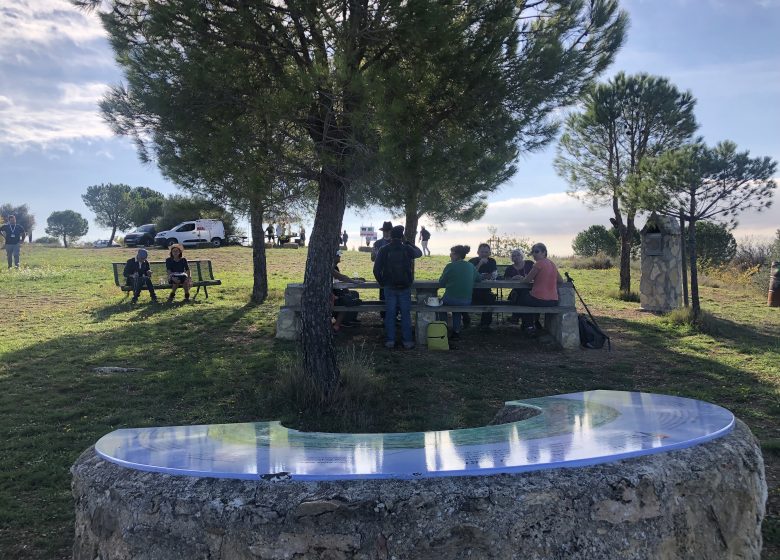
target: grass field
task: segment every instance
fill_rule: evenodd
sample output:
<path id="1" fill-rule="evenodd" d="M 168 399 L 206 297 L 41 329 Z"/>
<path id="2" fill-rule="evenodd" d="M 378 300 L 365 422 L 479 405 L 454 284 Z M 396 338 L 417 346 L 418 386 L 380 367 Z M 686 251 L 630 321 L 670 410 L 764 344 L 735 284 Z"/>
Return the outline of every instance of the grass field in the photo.
<path id="1" fill-rule="evenodd" d="M 151 305 L 144 293 L 138 306 L 130 306 L 113 283 L 110 262 L 129 259 L 133 250 L 22 247 L 23 270 L 0 272 L 0 300 L 4 313 L 0 350 L 0 558 L 69 558 L 74 533 L 69 468 L 79 454 L 104 434 L 116 428 L 279 419 L 289 426 L 307 429 L 350 429 L 349 420 L 308 416 L 283 397 L 279 381 L 280 364 L 295 351 L 295 344 L 274 341 L 275 318 L 287 282 L 302 281 L 305 250 L 270 250 L 268 256 L 271 296 L 264 306 L 246 305 L 251 286 L 251 249 L 240 247 L 189 251 L 188 258 L 210 258 L 223 285 L 191 303 Z M 764 526 L 765 559 L 780 556 L 780 309 L 766 307 L 766 294 L 748 287 L 702 287 L 703 307 L 715 316 L 710 335 L 637 310 L 639 304 L 620 301 L 606 295 L 617 285 L 617 270 L 571 270 L 579 291 L 613 339 L 613 352 L 589 351 L 562 353 L 545 342 L 522 339 L 513 325 L 500 324 L 493 331 L 468 330 L 452 353 L 385 351 L 382 332 L 378 316 L 364 318 L 362 327 L 338 336 L 338 346 L 346 350 L 356 346 L 359 359 L 371 365 L 382 391 L 371 416 L 360 418 L 360 429 L 379 431 L 413 431 L 484 425 L 506 400 L 594 389 L 640 390 L 698 398 L 727 407 L 748 424 L 763 446 L 770 488 L 769 514 Z M 368 254 L 349 251 L 342 259 L 342 272 L 371 277 Z M 416 274 L 421 278 L 437 278 L 445 263 L 445 257 L 423 258 Z M 143 367 L 143 373 L 96 374 L 96 366 Z M 163 259 L 164 251 L 151 250 L 152 260 Z"/>

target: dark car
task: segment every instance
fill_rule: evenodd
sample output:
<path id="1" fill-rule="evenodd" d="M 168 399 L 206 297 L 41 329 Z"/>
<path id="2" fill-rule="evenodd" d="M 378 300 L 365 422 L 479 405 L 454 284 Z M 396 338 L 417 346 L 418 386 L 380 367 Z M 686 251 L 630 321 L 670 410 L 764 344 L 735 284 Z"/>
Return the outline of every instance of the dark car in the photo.
<path id="1" fill-rule="evenodd" d="M 154 244 L 154 240 L 156 233 L 156 229 L 154 224 L 147 224 L 138 227 L 124 237 L 124 242 L 127 247 L 140 246 L 150 246 Z"/>

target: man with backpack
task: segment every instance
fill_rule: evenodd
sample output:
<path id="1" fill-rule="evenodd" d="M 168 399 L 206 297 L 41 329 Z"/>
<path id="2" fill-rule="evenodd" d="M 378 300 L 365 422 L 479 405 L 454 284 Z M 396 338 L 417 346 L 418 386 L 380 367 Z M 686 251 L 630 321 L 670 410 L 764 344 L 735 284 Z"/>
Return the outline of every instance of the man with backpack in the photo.
<path id="1" fill-rule="evenodd" d="M 413 260 L 422 256 L 421 250 L 404 239 L 404 227 L 399 225 L 391 229 L 390 243 L 381 247 L 377 255 L 373 270 L 374 275 L 377 281 L 383 288 L 386 305 L 384 322 L 386 337 L 385 347 L 390 349 L 395 347 L 395 324 L 396 310 L 400 310 L 403 348 L 408 349 L 414 348 L 411 321 L 411 289 L 414 279 Z"/>

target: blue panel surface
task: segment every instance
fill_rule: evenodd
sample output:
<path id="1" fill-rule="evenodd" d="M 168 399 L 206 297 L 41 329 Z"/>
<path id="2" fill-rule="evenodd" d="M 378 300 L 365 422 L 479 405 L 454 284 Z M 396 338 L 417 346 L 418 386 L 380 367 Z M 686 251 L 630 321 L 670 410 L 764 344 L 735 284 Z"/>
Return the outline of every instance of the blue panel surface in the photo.
<path id="1" fill-rule="evenodd" d="M 98 454 L 108 461 L 139 470 L 191 476 L 248 479 L 282 479 L 317 480 L 387 478 L 411 479 L 425 477 L 513 473 L 552 468 L 585 466 L 689 447 L 725 435 L 734 428 L 734 416 L 723 407 L 692 399 L 647 393 L 612 391 L 590 391 L 556 396 L 512 401 L 506 405 L 536 408 L 542 413 L 531 418 L 513 423 L 469 429 L 428 432 L 377 434 L 338 434 L 303 432 L 287 429 L 278 422 L 266 422 L 128 429 L 117 430 L 101 438 L 95 446 Z"/>

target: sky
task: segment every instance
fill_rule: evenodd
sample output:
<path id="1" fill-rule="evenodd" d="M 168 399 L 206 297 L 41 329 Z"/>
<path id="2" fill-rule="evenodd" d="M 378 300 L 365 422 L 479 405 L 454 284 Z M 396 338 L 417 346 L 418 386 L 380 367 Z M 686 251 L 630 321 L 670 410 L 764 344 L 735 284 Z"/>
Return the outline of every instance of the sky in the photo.
<path id="1" fill-rule="evenodd" d="M 129 139 L 115 136 L 101 118 L 97 105 L 108 87 L 123 80 L 97 16 L 78 11 L 65 0 L 2 0 L 0 7 L 0 203 L 27 204 L 38 222 L 33 237 L 43 236 L 46 219 L 54 210 L 75 209 L 91 222 L 85 241 L 108 237 L 108 231 L 98 226 L 80 198 L 88 186 L 103 183 L 122 183 L 153 188 L 167 194 L 182 192 L 163 177 L 154 165 L 141 164 Z M 780 0 L 621 0 L 631 22 L 625 44 L 601 80 L 609 79 L 621 70 L 630 73 L 646 72 L 667 77 L 681 90 L 690 90 L 697 100 L 695 111 L 700 133 L 709 145 L 728 138 L 755 156 L 780 157 Z M 541 151 L 520 156 L 516 175 L 488 198 L 488 210 L 480 221 L 467 224 L 447 223 L 445 229 L 435 229 L 424 218 L 420 221 L 432 231 L 430 246 L 434 253 L 446 254 L 451 245 L 465 243 L 474 247 L 489 237 L 488 227 L 494 226 L 499 234 L 545 242 L 553 255 L 570 255 L 572 238 L 592 224 L 609 225 L 610 209 L 592 209 L 567 194 L 567 183 L 553 169 L 556 141 Z M 768 212 L 741 214 L 735 238 L 771 239 L 780 225 L 780 199 Z M 379 227 L 384 220 L 394 219 L 379 208 L 363 212 L 348 210 L 343 223 L 350 236 L 350 248 L 358 245 L 360 225 Z"/>

